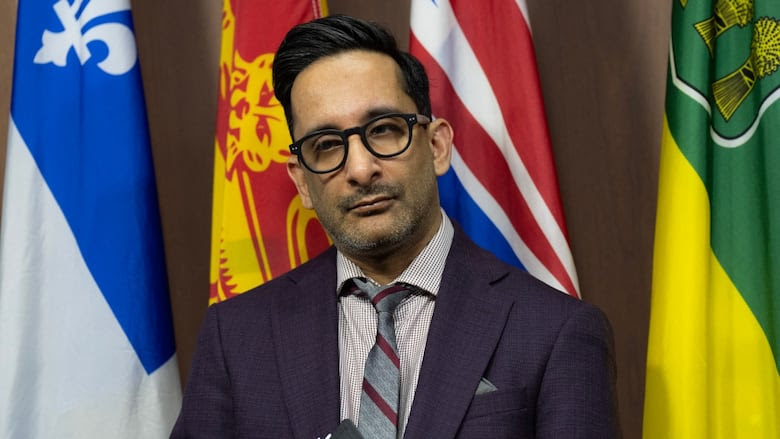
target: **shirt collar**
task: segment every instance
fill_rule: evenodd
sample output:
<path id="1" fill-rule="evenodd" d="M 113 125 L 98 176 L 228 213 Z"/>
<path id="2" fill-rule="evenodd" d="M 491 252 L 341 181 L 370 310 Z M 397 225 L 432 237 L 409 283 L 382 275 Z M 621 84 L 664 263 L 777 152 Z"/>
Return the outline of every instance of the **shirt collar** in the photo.
<path id="1" fill-rule="evenodd" d="M 452 242 L 454 234 L 454 227 L 442 208 L 442 221 L 437 232 L 423 250 L 419 253 L 405 270 L 395 279 L 391 283 L 401 282 L 415 286 L 434 295 L 438 293 L 445 264 Z M 373 279 L 368 278 L 356 264 L 338 251 L 337 256 L 337 294 L 346 281 L 356 277 L 366 278 L 375 283 Z"/>

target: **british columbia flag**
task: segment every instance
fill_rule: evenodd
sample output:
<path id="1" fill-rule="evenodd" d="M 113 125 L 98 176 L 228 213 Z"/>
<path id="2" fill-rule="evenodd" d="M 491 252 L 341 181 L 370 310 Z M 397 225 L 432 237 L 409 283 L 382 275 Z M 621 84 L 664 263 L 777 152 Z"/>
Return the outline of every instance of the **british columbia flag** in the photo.
<path id="1" fill-rule="evenodd" d="M 439 181 L 442 203 L 449 216 L 456 220 L 478 244 L 490 250 L 506 262 L 522 267 L 546 283 L 575 297 L 579 297 L 578 279 L 569 246 L 539 83 L 525 0 L 412 0 L 410 51 L 425 64 L 431 83 L 431 96 L 434 116 L 450 120 L 455 130 L 452 168 Z"/>

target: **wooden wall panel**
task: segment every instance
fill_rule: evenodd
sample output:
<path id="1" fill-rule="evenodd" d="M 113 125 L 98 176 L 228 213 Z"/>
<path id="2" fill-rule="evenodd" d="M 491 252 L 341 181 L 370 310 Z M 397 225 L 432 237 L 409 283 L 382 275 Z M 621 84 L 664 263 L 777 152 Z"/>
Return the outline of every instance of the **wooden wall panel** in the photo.
<path id="1" fill-rule="evenodd" d="M 10 87 L 12 75 L 13 64 L 14 42 L 17 0 L 9 0 L 4 2 L 0 3 L 0 176 L 4 175 L 6 152 L 7 132 L 9 119 L 10 99 Z M 2 215 L 2 190 L 0 190 L 0 215 Z M 0 189 L 3 187 L 2 178 L 0 178 Z"/>
<path id="2" fill-rule="evenodd" d="M 670 8 L 668 1 L 572 2 L 561 0 L 528 0 L 540 75 L 571 244 L 584 298 L 606 311 L 615 332 L 621 424 L 626 438 L 640 438 L 656 185 Z M 133 0 L 133 5 L 160 199 L 180 369 L 186 376 L 208 295 L 208 280 L 213 143 L 221 12 L 220 0 Z M 346 13 L 377 21 L 393 30 L 403 48 L 408 45 L 409 0 L 330 0 L 330 13 Z M 4 162 L 11 73 L 16 0 L 0 2 L 0 171 Z"/>
<path id="3" fill-rule="evenodd" d="M 211 203 L 218 64 L 221 23 L 221 2 L 177 0 L 168 1 L 138 0 L 132 3 L 146 98 L 157 178 L 178 357 L 182 380 L 186 379 L 195 343 L 195 337 L 207 305 L 209 278 Z"/>
<path id="4" fill-rule="evenodd" d="M 385 1 L 381 0 L 329 0 L 330 14 L 347 14 L 376 22 L 388 28 L 393 33 L 397 40 L 400 47 L 408 48 L 409 36 L 409 28 L 410 0 Z"/>
<path id="5" fill-rule="evenodd" d="M 584 298 L 605 311 L 613 326 L 618 367 L 618 389 L 620 414 L 625 438 L 640 438 L 641 430 L 649 307 L 658 159 L 662 118 L 671 5 L 668 1 L 574 2 L 562 0 L 529 0 L 529 13 L 532 22 L 537 58 L 570 238 Z"/>

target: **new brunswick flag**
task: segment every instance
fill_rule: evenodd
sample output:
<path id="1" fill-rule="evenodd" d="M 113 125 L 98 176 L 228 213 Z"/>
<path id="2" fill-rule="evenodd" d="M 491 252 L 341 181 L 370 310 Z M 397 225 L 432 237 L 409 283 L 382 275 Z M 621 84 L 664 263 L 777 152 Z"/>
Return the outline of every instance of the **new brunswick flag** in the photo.
<path id="1" fill-rule="evenodd" d="M 304 262 L 330 244 L 312 211 L 303 208 L 294 187 L 289 181 L 285 166 L 289 154 L 288 147 L 291 142 L 282 107 L 273 95 L 272 66 L 275 50 L 291 26 L 328 14 L 325 0 L 290 0 L 286 1 L 224 0 L 223 4 L 218 113 L 215 146 L 210 284 L 210 304 L 224 300 L 248 290 Z"/>
<path id="2" fill-rule="evenodd" d="M 780 89 L 780 3 L 763 0 L 674 1 L 666 102 L 661 156 L 645 405 L 644 438 L 780 438 L 780 205 Z"/>

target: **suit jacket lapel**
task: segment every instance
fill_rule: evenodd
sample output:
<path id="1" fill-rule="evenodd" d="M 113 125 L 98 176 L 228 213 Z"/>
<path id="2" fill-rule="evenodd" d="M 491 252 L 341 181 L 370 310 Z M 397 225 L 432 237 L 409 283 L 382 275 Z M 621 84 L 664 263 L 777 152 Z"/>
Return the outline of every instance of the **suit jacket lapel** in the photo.
<path id="1" fill-rule="evenodd" d="M 280 380 L 295 437 L 308 439 L 322 437 L 333 431 L 339 423 L 340 407 L 339 361 L 335 250 L 331 249 L 311 263 L 306 271 L 293 271 L 287 276 L 291 282 L 289 293 L 279 295 L 274 304 L 274 340 L 278 361 Z"/>
<path id="2" fill-rule="evenodd" d="M 415 396 L 404 438 L 454 437 L 468 408 L 483 374 L 496 347 L 513 301 L 491 293 L 491 284 L 506 275 L 506 270 L 491 260 L 485 259 L 483 251 L 479 249 L 456 226 L 456 233 L 443 276 L 428 337 Z"/>

